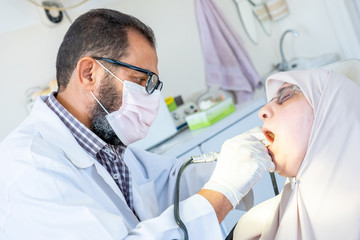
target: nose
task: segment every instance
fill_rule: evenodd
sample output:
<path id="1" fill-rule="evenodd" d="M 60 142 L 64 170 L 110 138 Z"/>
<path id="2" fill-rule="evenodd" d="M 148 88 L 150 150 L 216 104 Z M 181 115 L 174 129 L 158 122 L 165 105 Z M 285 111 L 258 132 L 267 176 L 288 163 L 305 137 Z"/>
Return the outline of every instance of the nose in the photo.
<path id="1" fill-rule="evenodd" d="M 263 106 L 259 111 L 259 117 L 263 122 L 266 119 L 271 118 L 273 116 L 273 112 L 269 105 L 270 104 L 267 104 Z"/>

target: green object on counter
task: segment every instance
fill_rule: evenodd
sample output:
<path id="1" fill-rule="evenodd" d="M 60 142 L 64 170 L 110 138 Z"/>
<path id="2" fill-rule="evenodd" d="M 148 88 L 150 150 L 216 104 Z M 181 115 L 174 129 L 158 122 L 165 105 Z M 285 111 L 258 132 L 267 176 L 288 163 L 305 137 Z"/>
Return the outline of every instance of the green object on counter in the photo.
<path id="1" fill-rule="evenodd" d="M 168 108 L 169 112 L 171 112 L 176 109 L 177 109 L 177 105 L 176 102 L 175 102 L 173 97 L 167 97 L 165 100 L 166 104 Z"/>
<path id="2" fill-rule="evenodd" d="M 192 130 L 193 130 L 209 126 L 227 116 L 235 111 L 235 107 L 233 101 L 232 103 L 232 99 L 229 98 L 216 104 L 205 110 L 191 115 L 187 117 L 186 116 L 186 121 L 191 131 Z"/>

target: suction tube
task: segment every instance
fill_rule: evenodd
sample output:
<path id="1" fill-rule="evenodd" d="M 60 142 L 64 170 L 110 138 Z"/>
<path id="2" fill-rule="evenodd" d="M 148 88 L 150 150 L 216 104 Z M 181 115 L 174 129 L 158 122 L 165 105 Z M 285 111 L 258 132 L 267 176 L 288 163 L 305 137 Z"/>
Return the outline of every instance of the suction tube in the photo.
<path id="1" fill-rule="evenodd" d="M 185 225 L 182 221 L 180 217 L 179 210 L 179 200 L 180 186 L 180 182 L 181 176 L 183 172 L 189 165 L 199 163 L 206 163 L 216 161 L 217 159 L 218 154 L 212 152 L 208 153 L 194 156 L 192 156 L 190 160 L 185 161 L 179 170 L 176 181 L 176 184 L 174 194 L 174 214 L 175 220 L 177 224 L 183 232 L 184 234 L 184 239 L 187 240 L 189 239 L 187 229 Z"/>

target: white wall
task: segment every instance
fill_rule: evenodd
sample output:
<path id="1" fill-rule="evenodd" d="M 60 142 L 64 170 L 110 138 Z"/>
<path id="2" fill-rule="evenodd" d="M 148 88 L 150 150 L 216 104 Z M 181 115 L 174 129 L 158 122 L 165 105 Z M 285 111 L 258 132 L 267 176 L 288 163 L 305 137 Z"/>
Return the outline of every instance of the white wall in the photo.
<path id="1" fill-rule="evenodd" d="M 13 0 L 3 4 L 0 13 L 0 63 L 2 92 L 0 96 L 0 108 L 2 117 L 0 121 L 0 141 L 26 117 L 25 105 L 27 100 L 25 94 L 26 90 L 35 86 L 45 87 L 55 76 L 55 58 L 62 38 L 70 24 L 65 18 L 60 25 L 53 27 L 48 27 L 41 22 L 42 11 L 24 0 Z M 108 0 L 104 1 L 91 1 L 77 9 L 69 11 L 70 17 L 74 19 L 89 8 L 98 7 L 110 7 L 134 15 L 152 27 L 157 37 L 159 61 L 160 78 L 164 82 L 163 97 L 182 95 L 184 99 L 205 88 L 204 69 L 200 41 L 195 14 L 194 0 Z M 259 41 L 257 46 L 250 42 L 242 28 L 238 14 L 232 0 L 215 0 L 233 26 L 242 38 L 255 66 L 262 76 L 272 70 L 272 66 L 280 61 L 279 46 L 279 40 L 283 31 L 289 28 L 295 29 L 300 33 L 300 37 L 296 39 L 288 36 L 285 42 L 285 55 L 289 59 L 295 56 L 311 57 L 330 52 L 336 52 L 342 54 L 340 45 L 332 25 L 323 0 L 301 0 L 288 0 L 290 15 L 281 21 L 272 23 L 272 36 L 268 37 L 257 23 Z"/>

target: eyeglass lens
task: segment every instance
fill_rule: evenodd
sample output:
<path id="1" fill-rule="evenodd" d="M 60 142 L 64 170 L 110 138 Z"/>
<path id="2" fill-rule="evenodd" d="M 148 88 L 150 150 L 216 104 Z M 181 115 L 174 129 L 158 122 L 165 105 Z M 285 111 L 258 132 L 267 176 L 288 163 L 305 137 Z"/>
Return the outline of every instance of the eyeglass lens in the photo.
<path id="1" fill-rule="evenodd" d="M 146 89 L 148 93 L 152 93 L 153 92 L 157 89 L 161 90 L 162 86 L 162 82 L 160 82 L 158 76 L 155 74 L 154 73 L 151 77 L 150 76 L 146 85 Z"/>
<path id="2" fill-rule="evenodd" d="M 155 89 L 158 79 L 156 75 L 154 74 L 150 77 L 149 77 L 147 85 L 148 92 L 153 92 Z"/>
<path id="3" fill-rule="evenodd" d="M 296 89 L 296 87 L 294 86 L 289 86 L 287 87 L 286 87 L 280 90 L 280 91 L 277 98 L 277 103 L 280 104 L 281 104 L 289 99 L 293 96 Z"/>

